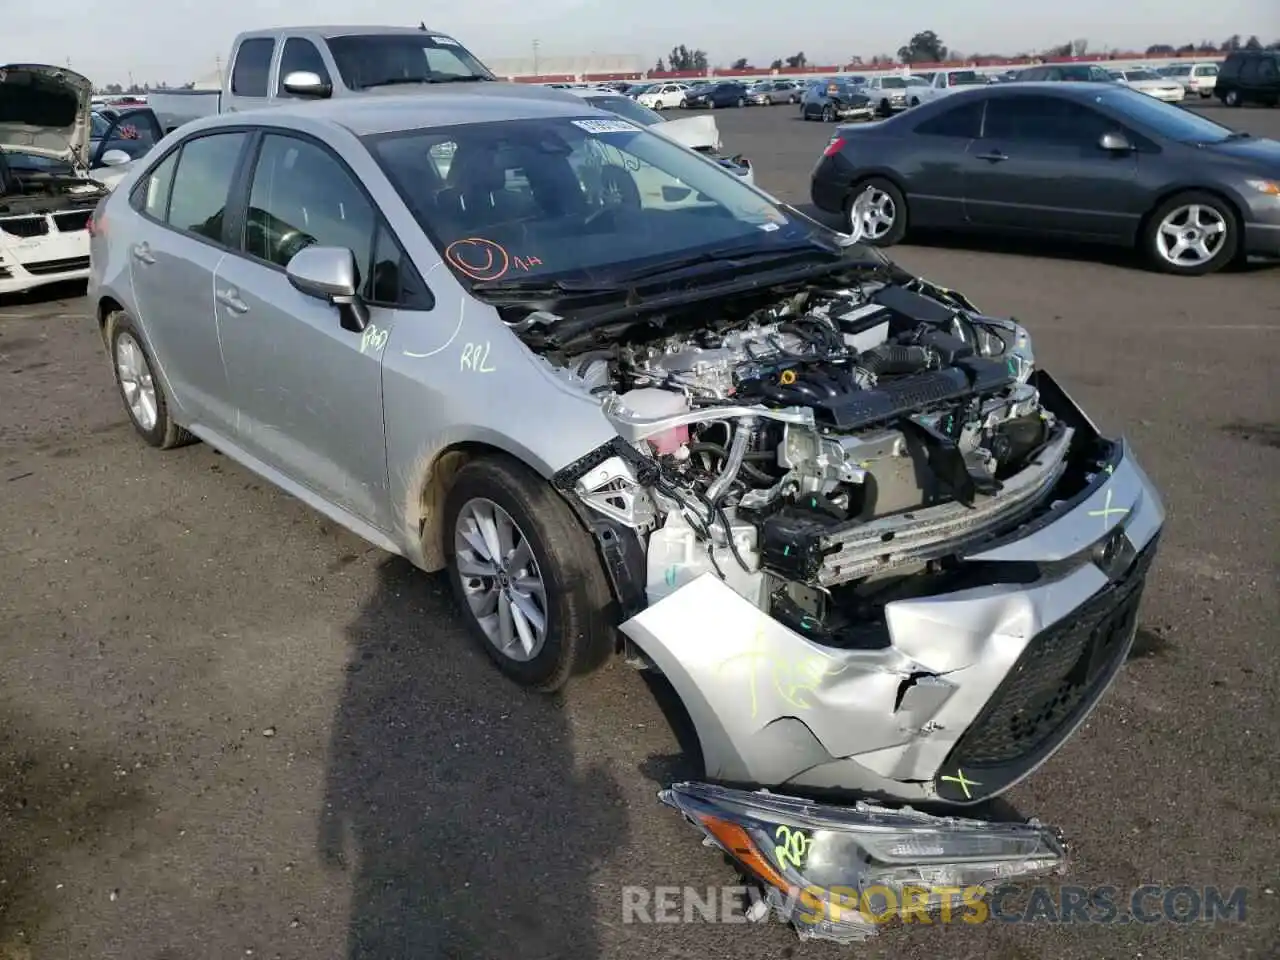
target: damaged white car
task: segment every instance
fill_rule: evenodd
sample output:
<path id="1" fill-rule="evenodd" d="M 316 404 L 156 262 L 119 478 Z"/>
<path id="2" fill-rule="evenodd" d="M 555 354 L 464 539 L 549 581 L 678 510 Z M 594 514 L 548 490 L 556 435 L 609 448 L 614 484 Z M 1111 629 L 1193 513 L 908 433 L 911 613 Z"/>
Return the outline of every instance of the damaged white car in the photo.
<path id="1" fill-rule="evenodd" d="M 733 793 L 680 789 L 668 797 L 744 863 L 769 862 L 768 824 L 806 834 L 801 846 L 853 864 L 849 817 L 874 834 L 877 812 L 762 799 L 756 788 L 815 797 L 971 805 L 997 795 L 1038 767 L 1086 717 L 1124 662 L 1164 514 L 1159 497 L 1124 442 L 1105 438 L 1035 358 L 1027 329 L 896 267 L 879 252 L 781 205 L 713 162 L 616 116 L 562 100 L 441 93 L 437 97 L 327 102 L 193 122 L 148 156 L 132 190 L 105 200 L 94 240 L 90 293 L 128 412 L 142 438 L 161 448 L 201 438 L 372 542 L 430 571 L 447 569 L 468 627 L 496 665 L 520 684 L 551 691 L 617 652 L 669 679 L 696 727 L 709 777 Z M 950 859 L 1006 876 L 1060 857 L 1053 840 L 944 830 L 957 844 L 881 844 L 877 862 L 941 878 Z M 636 181 L 662 182 L 658 195 L 695 197 L 692 203 L 651 202 Z"/>
<path id="2" fill-rule="evenodd" d="M 110 188 L 85 170 L 90 138 L 91 85 L 87 79 L 67 69 L 45 65 L 19 64 L 0 67 L 0 294 L 19 292 L 61 281 L 86 278 L 89 270 L 89 238 L 87 226 L 96 205 Z"/>

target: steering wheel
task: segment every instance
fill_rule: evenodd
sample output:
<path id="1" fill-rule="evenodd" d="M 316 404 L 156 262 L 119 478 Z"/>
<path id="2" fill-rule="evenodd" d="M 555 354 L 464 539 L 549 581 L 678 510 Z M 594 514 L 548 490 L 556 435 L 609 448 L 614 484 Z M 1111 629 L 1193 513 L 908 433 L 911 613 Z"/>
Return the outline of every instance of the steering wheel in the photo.
<path id="1" fill-rule="evenodd" d="M 606 214 L 615 214 L 621 211 L 639 211 L 641 207 L 641 195 L 633 177 L 623 169 L 614 165 L 607 165 L 601 170 L 600 179 L 602 204 L 601 208 L 588 216 L 584 223 L 584 227 L 589 227 Z"/>

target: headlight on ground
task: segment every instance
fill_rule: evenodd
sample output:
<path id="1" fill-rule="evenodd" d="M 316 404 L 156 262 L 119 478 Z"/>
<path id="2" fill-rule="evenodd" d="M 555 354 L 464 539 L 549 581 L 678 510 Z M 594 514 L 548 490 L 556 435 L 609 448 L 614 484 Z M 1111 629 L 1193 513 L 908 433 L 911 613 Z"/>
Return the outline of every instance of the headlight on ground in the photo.
<path id="1" fill-rule="evenodd" d="M 800 799 L 694 783 L 679 783 L 660 793 L 661 800 L 679 811 L 765 889 L 766 901 L 778 916 L 795 924 L 801 935 L 843 940 L 862 939 L 899 911 L 946 913 L 954 902 L 972 903 L 983 895 L 983 885 L 1056 872 L 1065 866 L 1066 851 L 1056 831 L 1035 823 L 990 823 L 977 820 L 934 816 L 909 809 L 894 810 L 864 803 L 846 807 L 823 805 Z"/>

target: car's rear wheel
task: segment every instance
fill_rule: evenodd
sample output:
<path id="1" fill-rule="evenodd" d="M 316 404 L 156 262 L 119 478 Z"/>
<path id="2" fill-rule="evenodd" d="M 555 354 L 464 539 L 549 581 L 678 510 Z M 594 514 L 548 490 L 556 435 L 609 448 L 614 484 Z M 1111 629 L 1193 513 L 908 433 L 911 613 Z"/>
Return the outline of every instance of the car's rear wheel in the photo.
<path id="1" fill-rule="evenodd" d="M 746 99 L 740 96 L 736 102 L 736 108 L 744 108 L 746 105 Z"/>
<path id="2" fill-rule="evenodd" d="M 1237 107 L 1241 105 L 1241 99 L 1239 91 L 1233 89 L 1226 92 L 1223 96 L 1223 102 L 1226 106 L 1233 107 Z"/>
<path id="3" fill-rule="evenodd" d="M 867 201 L 862 214 L 862 240 L 870 245 L 885 247 L 899 243 L 905 237 L 908 217 L 906 200 L 897 186 L 885 178 L 873 177 L 855 185 L 846 206 L 846 218 L 847 228 L 851 233 L 854 229 L 855 201 L 862 195 L 867 194 Z"/>
<path id="4" fill-rule="evenodd" d="M 1158 207 L 1147 219 L 1143 234 L 1144 251 L 1156 268 L 1168 273 L 1193 276 L 1216 272 L 1235 259 L 1239 249 L 1240 231 L 1237 216 L 1230 206 L 1214 195 L 1196 191 L 1189 191 L 1174 196 Z"/>
<path id="5" fill-rule="evenodd" d="M 502 672 L 522 685 L 548 692 L 561 688 L 571 676 L 599 667 L 613 650 L 613 626 L 610 621 L 611 595 L 591 536 L 551 486 L 514 459 L 497 456 L 472 461 L 457 472 L 444 506 L 444 546 L 452 587 L 470 631 Z"/>
<path id="6" fill-rule="evenodd" d="M 169 449 L 192 443 L 196 438 L 172 420 L 163 387 L 155 375 L 152 360 L 132 319 L 121 310 L 109 314 L 106 323 L 106 331 L 117 385 L 128 416 L 138 434 L 151 446 L 162 449 Z"/>

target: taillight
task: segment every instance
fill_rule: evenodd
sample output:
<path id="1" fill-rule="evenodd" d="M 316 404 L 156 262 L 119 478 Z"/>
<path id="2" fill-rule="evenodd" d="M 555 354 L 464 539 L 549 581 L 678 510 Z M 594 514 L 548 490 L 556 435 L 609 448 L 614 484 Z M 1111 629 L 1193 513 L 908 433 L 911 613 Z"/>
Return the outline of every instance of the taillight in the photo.
<path id="1" fill-rule="evenodd" d="M 95 208 L 86 224 L 86 229 L 90 237 L 101 236 L 106 235 L 106 221 L 104 213 L 105 197 Z"/>
<path id="2" fill-rule="evenodd" d="M 822 153 L 824 157 L 831 157 L 840 152 L 846 142 L 844 138 L 839 136 L 834 136 Z"/>

